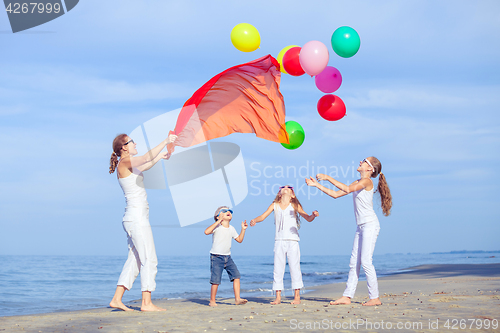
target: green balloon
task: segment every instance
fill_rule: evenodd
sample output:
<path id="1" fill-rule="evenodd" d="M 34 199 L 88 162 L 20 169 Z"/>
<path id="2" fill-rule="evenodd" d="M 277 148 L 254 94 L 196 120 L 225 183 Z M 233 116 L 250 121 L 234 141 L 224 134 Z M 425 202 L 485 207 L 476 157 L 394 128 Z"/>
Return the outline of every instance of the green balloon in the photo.
<path id="1" fill-rule="evenodd" d="M 343 26 L 335 30 L 333 34 L 331 39 L 332 47 L 335 53 L 342 57 L 347 58 L 354 56 L 358 51 L 360 47 L 360 38 L 358 33 L 352 28 L 347 26 Z"/>
<path id="2" fill-rule="evenodd" d="M 289 121 L 285 123 L 286 129 L 287 132 L 289 136 L 289 140 L 290 144 L 280 143 L 286 148 L 292 150 L 299 148 L 303 143 L 305 138 L 305 133 L 301 125 L 298 123 L 294 121 Z"/>

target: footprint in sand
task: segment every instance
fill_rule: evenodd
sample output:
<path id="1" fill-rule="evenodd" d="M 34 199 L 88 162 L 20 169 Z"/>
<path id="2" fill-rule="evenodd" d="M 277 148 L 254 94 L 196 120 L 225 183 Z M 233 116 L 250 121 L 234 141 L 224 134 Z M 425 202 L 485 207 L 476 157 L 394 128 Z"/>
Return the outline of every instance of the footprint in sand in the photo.
<path id="1" fill-rule="evenodd" d="M 428 300 L 431 302 L 453 302 L 460 301 L 462 300 L 457 298 L 451 297 L 442 297 L 440 298 L 435 298 Z"/>

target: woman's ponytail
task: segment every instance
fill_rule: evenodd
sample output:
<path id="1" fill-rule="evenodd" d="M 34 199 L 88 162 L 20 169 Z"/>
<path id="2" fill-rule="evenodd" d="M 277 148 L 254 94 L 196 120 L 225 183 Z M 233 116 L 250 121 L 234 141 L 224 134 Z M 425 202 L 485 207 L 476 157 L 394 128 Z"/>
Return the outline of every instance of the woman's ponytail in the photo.
<path id="1" fill-rule="evenodd" d="M 392 204 L 392 198 L 388 184 L 384 175 L 381 171 L 382 170 L 382 166 L 379 160 L 375 157 L 372 156 L 367 159 L 369 159 L 374 168 L 371 177 L 374 178 L 379 176 L 379 180 L 377 190 L 380 193 L 382 210 L 385 216 L 389 216 L 391 212 Z"/>
<path id="2" fill-rule="evenodd" d="M 109 172 L 111 175 L 115 171 L 118 164 L 118 157 L 121 156 L 121 149 L 126 142 L 127 134 L 118 134 L 113 141 L 113 153 L 111 154 Z"/>
<path id="3" fill-rule="evenodd" d="M 392 198 L 389 187 L 387 183 L 386 179 L 383 173 L 380 173 L 379 176 L 378 188 L 377 189 L 380 194 L 381 198 L 381 202 L 382 210 L 385 216 L 389 216 L 391 212 L 390 211 L 392 207 Z"/>
<path id="4" fill-rule="evenodd" d="M 110 162 L 109 173 L 112 174 L 116 169 L 118 162 L 118 157 L 116 153 L 114 151 L 111 155 Z"/>

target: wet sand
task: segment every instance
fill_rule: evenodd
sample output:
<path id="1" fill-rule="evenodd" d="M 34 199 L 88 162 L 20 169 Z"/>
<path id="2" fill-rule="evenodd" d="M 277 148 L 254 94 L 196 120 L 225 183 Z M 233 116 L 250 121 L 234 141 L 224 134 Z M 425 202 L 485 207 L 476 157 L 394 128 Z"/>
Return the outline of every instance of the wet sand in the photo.
<path id="1" fill-rule="evenodd" d="M 350 305 L 329 306 L 329 301 L 341 297 L 346 283 L 340 283 L 318 286 L 302 295 L 302 305 L 290 305 L 292 297 L 285 297 L 281 305 L 270 305 L 271 297 L 251 297 L 246 305 L 234 305 L 234 299 L 226 298 L 217 299 L 218 307 L 212 308 L 208 306 L 208 299 L 156 300 L 155 304 L 167 308 L 166 312 L 145 313 L 139 311 L 125 312 L 109 308 L 22 316 L 0 317 L 0 332 L 217 332 L 226 331 L 233 332 L 256 331 L 264 332 L 321 331 L 351 332 L 356 330 L 371 332 L 410 332 L 483 331 L 500 332 L 500 264 L 480 264 L 476 265 L 426 265 L 415 267 L 393 275 L 379 279 L 382 306 L 368 307 L 360 305 L 369 299 L 365 280 L 359 282 L 357 292 Z M 131 306 L 140 310 L 140 302 Z"/>

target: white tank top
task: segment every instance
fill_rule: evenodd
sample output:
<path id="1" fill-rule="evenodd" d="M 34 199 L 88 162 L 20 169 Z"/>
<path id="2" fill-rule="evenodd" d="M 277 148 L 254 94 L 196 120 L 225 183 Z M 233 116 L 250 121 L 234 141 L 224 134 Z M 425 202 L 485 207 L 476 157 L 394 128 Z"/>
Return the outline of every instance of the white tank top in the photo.
<path id="1" fill-rule="evenodd" d="M 378 219 L 373 208 L 373 203 L 374 187 L 368 191 L 365 189 L 353 192 L 354 209 L 357 225 L 361 225 L 367 223 L 377 221 L 378 223 Z"/>
<path id="2" fill-rule="evenodd" d="M 279 204 L 275 202 L 274 207 L 275 225 L 276 229 L 275 240 L 289 240 L 298 241 L 300 240 L 298 232 L 298 224 L 296 218 L 295 211 L 290 203 L 285 210 L 282 210 Z"/>
<path id="3" fill-rule="evenodd" d="M 130 174 L 130 175 L 124 178 L 118 178 L 119 183 L 124 193 L 126 200 L 126 208 L 143 208 L 149 206 L 147 200 L 147 194 L 143 182 L 143 177 L 142 173 L 138 175 L 133 173 Z"/>

